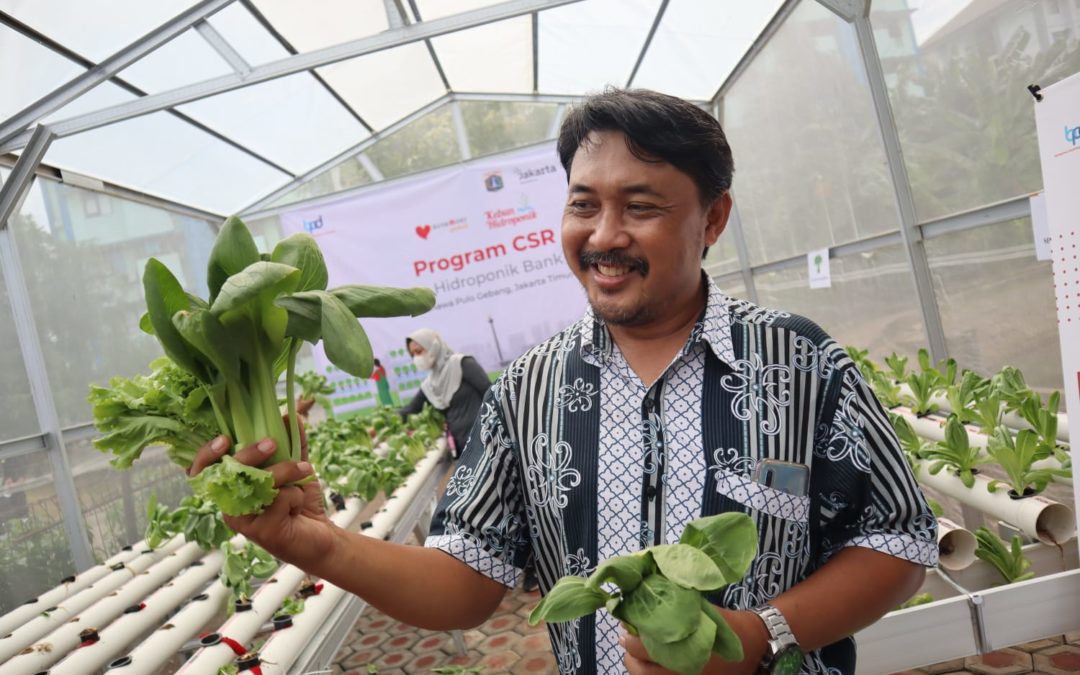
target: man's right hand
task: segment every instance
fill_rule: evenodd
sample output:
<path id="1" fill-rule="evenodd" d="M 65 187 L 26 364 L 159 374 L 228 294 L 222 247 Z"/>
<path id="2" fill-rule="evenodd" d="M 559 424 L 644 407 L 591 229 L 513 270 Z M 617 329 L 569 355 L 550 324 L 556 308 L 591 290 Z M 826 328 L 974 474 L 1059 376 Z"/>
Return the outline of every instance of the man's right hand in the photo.
<path id="1" fill-rule="evenodd" d="M 225 523 L 231 528 L 262 547 L 277 558 L 295 565 L 309 572 L 317 573 L 316 567 L 319 562 L 327 560 L 342 531 L 331 522 L 325 513 L 320 483 L 316 479 L 299 486 L 291 484 L 313 475 L 313 467 L 306 461 L 297 462 L 287 461 L 268 466 L 279 492 L 274 501 L 261 514 L 235 517 L 224 516 Z M 188 472 L 189 476 L 194 476 L 208 466 L 220 460 L 228 451 L 231 442 L 224 436 L 219 436 L 199 449 Z M 259 466 L 274 453 L 276 446 L 272 439 L 264 439 L 258 443 L 239 450 L 234 457 L 237 461 L 250 466 Z"/>

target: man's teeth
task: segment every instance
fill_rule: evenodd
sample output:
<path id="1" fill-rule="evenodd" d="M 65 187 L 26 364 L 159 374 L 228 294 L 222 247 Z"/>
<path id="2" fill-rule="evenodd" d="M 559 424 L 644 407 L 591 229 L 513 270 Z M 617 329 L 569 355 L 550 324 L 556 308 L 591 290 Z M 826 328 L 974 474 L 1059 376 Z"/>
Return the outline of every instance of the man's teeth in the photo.
<path id="1" fill-rule="evenodd" d="M 629 272 L 629 268 L 624 266 L 613 266 L 598 264 L 597 267 L 598 271 L 604 276 L 613 277 L 621 276 Z"/>

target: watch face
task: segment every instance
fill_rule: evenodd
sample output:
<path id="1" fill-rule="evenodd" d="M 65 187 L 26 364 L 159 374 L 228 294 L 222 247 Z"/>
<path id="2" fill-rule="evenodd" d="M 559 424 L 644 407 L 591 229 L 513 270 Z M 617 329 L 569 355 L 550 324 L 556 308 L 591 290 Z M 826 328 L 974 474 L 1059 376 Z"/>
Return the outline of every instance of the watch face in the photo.
<path id="1" fill-rule="evenodd" d="M 769 671 L 771 675 L 796 675 L 800 672 L 803 659 L 803 654 L 799 647 L 792 645 L 780 651 L 776 656 Z"/>

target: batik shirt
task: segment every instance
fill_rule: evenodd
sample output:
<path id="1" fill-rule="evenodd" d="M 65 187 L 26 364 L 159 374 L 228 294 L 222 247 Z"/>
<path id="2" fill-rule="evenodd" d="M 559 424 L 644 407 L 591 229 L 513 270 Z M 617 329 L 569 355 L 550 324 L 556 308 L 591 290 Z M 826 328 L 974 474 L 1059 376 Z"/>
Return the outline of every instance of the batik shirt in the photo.
<path id="1" fill-rule="evenodd" d="M 599 561 L 661 543 L 677 543 L 687 521 L 723 512 L 745 512 L 755 520 L 759 538 L 757 555 L 744 578 L 709 599 L 732 610 L 757 608 L 809 576 L 843 547 L 861 546 L 930 567 L 937 563 L 936 522 L 914 480 L 883 409 L 843 348 L 807 319 L 727 297 L 710 281 L 706 308 L 684 346 L 656 382 L 646 386 L 633 372 L 601 321 L 590 311 L 577 323 L 515 360 L 487 393 L 465 451 L 437 508 L 426 544 L 449 553 L 490 578 L 512 587 L 531 555 L 543 593 L 564 575 L 590 575 Z M 560 673 L 624 673 L 617 622 L 604 611 L 577 620 L 547 625 Z M 799 497 L 756 482 L 754 469 L 765 458 L 810 466 L 807 494 Z M 854 673 L 854 642 L 849 638 L 805 655 L 802 672 L 826 675 Z"/>

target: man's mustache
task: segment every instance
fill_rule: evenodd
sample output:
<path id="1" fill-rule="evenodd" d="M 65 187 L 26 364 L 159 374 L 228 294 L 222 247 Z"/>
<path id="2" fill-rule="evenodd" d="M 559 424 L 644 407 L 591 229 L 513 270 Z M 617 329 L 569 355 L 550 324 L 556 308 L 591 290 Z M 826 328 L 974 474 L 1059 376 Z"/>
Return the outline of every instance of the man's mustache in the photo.
<path id="1" fill-rule="evenodd" d="M 643 276 L 647 275 L 649 268 L 648 262 L 641 258 L 631 257 L 619 251 L 588 251 L 580 253 L 578 261 L 583 269 L 598 265 L 617 267 L 626 267 L 633 271 L 637 271 Z"/>

